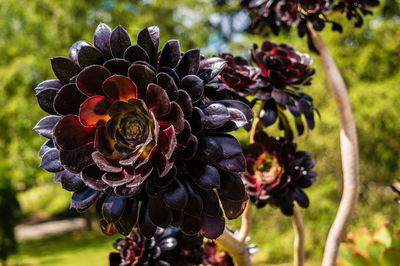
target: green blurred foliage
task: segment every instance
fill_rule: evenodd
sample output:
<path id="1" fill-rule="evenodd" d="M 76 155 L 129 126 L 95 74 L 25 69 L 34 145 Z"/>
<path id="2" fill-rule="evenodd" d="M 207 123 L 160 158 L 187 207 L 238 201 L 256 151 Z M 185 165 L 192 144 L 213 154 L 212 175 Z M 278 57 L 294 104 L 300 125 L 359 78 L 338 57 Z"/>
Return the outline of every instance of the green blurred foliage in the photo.
<path id="1" fill-rule="evenodd" d="M 54 78 L 50 66 L 49 57 L 68 54 L 69 45 L 80 39 L 92 41 L 95 28 L 100 21 L 114 27 L 120 24 L 126 28 L 134 41 L 140 29 L 146 26 L 157 24 L 161 27 L 161 45 L 168 39 L 179 39 L 184 50 L 194 47 L 202 47 L 204 53 L 213 53 L 219 50 L 245 55 L 253 42 L 260 43 L 264 38 L 243 33 L 221 38 L 220 27 L 210 28 L 208 20 L 216 17 L 216 11 L 233 11 L 234 6 L 215 8 L 211 0 L 143 0 L 139 1 L 127 0 L 112 1 L 104 0 L 70 1 L 52 0 L 5 0 L 0 3 L 0 104 L 2 108 L 0 114 L 0 169 L 8 169 L 1 174 L 21 189 L 52 182 L 52 175 L 38 168 L 39 160 L 37 153 L 44 139 L 31 130 L 38 120 L 45 115 L 37 105 L 33 89 L 42 80 Z M 333 15 L 332 19 L 340 21 L 344 27 L 343 35 L 326 28 L 321 34 L 337 62 L 347 84 L 357 126 L 359 140 L 361 189 L 360 200 L 350 229 L 363 226 L 374 229 L 384 222 L 391 223 L 396 229 L 400 227 L 400 208 L 393 202 L 394 194 L 386 187 L 400 176 L 400 111 L 400 27 L 399 0 L 388 0 L 379 8 L 374 10 L 376 15 L 366 17 L 362 29 L 355 29 L 340 15 Z M 325 238 L 336 214 L 341 192 L 341 166 L 339 148 L 339 128 L 335 106 L 316 55 L 314 55 L 317 72 L 312 85 L 304 90 L 313 97 L 322 119 L 317 119 L 315 130 L 297 139 L 300 148 L 310 151 L 317 162 L 316 170 L 319 174 L 317 182 L 307 191 L 312 203 L 307 210 L 301 210 L 306 224 L 307 235 L 306 246 L 308 260 L 317 261 L 322 255 Z M 293 236 L 290 219 L 271 207 L 255 211 L 254 225 L 251 235 L 253 242 L 258 244 L 260 251 L 254 259 L 259 262 L 277 263 L 290 262 L 292 254 L 291 244 Z M 26 214 L 42 208 L 53 214 L 58 206 L 69 206 L 59 198 L 67 200 L 68 194 L 59 197 L 46 185 L 34 192 L 28 190 L 19 196 Z M 293 30 L 288 34 L 267 37 L 272 41 L 290 43 L 303 52 L 308 52 L 306 38 L 300 39 Z M 29 206 L 30 200 L 36 193 L 49 200 L 56 197 L 54 205 L 46 206 L 45 199 Z M 236 134 L 243 144 L 247 143 L 248 134 L 241 130 Z M 275 127 L 266 130 L 272 135 L 281 134 Z M 238 220 L 231 224 L 237 226 Z"/>

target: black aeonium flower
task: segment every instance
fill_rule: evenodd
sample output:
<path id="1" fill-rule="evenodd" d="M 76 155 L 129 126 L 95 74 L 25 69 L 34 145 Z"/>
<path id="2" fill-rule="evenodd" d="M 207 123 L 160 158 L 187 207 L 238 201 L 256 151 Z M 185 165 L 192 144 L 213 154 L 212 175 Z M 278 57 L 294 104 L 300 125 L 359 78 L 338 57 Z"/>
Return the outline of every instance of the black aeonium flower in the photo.
<path id="1" fill-rule="evenodd" d="M 313 129 L 315 124 L 314 119 L 314 111 L 317 111 L 313 106 L 313 101 L 311 97 L 300 90 L 300 86 L 311 85 L 311 76 L 315 73 L 315 69 L 311 67 L 312 59 L 310 55 L 298 52 L 291 46 L 287 44 L 282 44 L 278 45 L 272 42 L 265 40 L 259 48 L 255 43 L 251 51 L 251 57 L 254 62 L 261 70 L 259 86 L 254 88 L 250 89 L 251 93 L 256 99 L 266 101 L 260 116 L 261 120 L 264 126 L 269 126 L 279 120 L 279 125 L 281 129 L 285 131 L 285 136 L 290 139 L 294 137 L 287 118 L 283 112 L 285 109 L 289 109 L 290 113 L 295 117 L 295 123 L 299 135 L 303 134 L 304 128 L 302 116 L 305 118 L 309 129 Z"/>
<path id="2" fill-rule="evenodd" d="M 116 240 L 113 244 L 118 253 L 110 253 L 110 266 L 153 265 L 173 266 L 198 265 L 202 263 L 203 253 L 203 237 L 198 235 L 190 236 L 185 235 L 181 230 L 171 227 L 165 228 L 167 229 L 158 228 L 153 238 L 147 238 L 141 235 L 138 229 L 134 229 L 128 236 Z"/>
<path id="3" fill-rule="evenodd" d="M 303 151 L 297 151 L 296 144 L 287 139 L 270 137 L 262 131 L 258 131 L 255 136 L 255 143 L 249 145 L 244 149 L 247 163 L 247 171 L 241 175 L 246 185 L 246 189 L 252 203 L 256 204 L 257 207 L 262 207 L 269 204 L 280 208 L 285 215 L 293 215 L 293 201 L 297 201 L 301 207 L 307 208 L 309 204 L 309 200 L 303 189 L 312 185 L 315 182 L 317 174 L 311 170 L 315 165 L 315 161 L 311 159 L 310 153 Z"/>
<path id="4" fill-rule="evenodd" d="M 181 54 L 179 40 L 169 40 L 159 52 L 159 28 L 154 26 L 146 28 L 139 33 L 136 44 L 132 45 L 128 34 L 120 25 L 113 30 L 101 23 L 94 34 L 94 46 L 84 41 L 75 42 L 70 49 L 68 57 L 56 57 L 51 59 L 53 70 L 58 80 L 44 81 L 36 88 L 38 103 L 50 115 L 40 120 L 35 129 L 40 134 L 50 139 L 41 147 L 42 168 L 55 173 L 63 188 L 74 192 L 70 206 L 82 212 L 95 203 L 104 233 L 111 234 L 116 230 L 125 235 L 129 233 L 137 221 L 142 234 L 150 238 L 156 231 L 157 226 L 165 228 L 170 225 L 180 227 L 186 234 L 195 234 L 201 230 L 206 237 L 215 238 L 221 234 L 225 224 L 220 202 L 229 219 L 239 217 L 244 208 L 247 197 L 238 173 L 245 170 L 245 161 L 238 140 L 226 133 L 248 125 L 252 116 L 250 108 L 244 103 L 233 100 L 216 99 L 203 91 L 224 68 L 225 62 L 219 58 L 203 59 L 196 48 Z"/>
<path id="5" fill-rule="evenodd" d="M 318 52 L 310 39 L 310 34 L 306 24 L 310 22 L 315 31 L 322 31 L 325 27 L 326 23 L 332 24 L 332 30 L 342 32 L 342 28 L 340 24 L 330 20 L 326 17 L 333 11 L 338 11 L 344 14 L 348 20 L 355 20 L 354 26 L 359 27 L 362 25 L 363 21 L 362 15 L 372 14 L 369 8 L 379 5 L 379 0 L 341 0 L 337 1 L 321 0 L 242 0 L 240 4 L 249 11 L 252 22 L 251 29 L 255 32 L 261 34 L 266 34 L 270 31 L 277 36 L 282 29 L 288 31 L 293 27 L 296 28 L 300 37 L 307 35 L 309 40 L 309 46 L 310 50 Z"/>

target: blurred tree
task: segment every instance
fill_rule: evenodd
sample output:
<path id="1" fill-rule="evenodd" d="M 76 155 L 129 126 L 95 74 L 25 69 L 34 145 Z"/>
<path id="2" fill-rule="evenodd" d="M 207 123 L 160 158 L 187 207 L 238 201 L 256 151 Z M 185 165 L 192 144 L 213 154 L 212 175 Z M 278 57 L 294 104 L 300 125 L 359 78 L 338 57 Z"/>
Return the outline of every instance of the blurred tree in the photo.
<path id="1" fill-rule="evenodd" d="M 16 191 L 11 184 L 8 179 L 0 179 L 0 211 L 1 215 L 0 224 L 0 259 L 2 260 L 2 264 L 5 265 L 8 257 L 12 253 L 16 252 L 17 244 L 14 232 L 14 228 L 17 224 L 20 216 L 20 210 L 18 202 L 16 196 Z"/>

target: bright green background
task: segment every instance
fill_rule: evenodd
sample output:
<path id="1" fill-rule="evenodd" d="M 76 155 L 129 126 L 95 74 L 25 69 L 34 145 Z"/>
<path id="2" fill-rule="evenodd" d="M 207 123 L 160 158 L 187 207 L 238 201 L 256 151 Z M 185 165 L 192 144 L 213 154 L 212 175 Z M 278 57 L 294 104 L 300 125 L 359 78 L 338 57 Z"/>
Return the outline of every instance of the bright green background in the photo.
<path id="1" fill-rule="evenodd" d="M 46 114 L 38 107 L 33 89 L 42 80 L 54 78 L 48 58 L 59 55 L 67 55 L 70 44 L 80 39 L 92 41 L 95 28 L 100 21 L 114 27 L 120 24 L 126 28 L 134 40 L 142 27 L 157 24 L 161 27 L 161 44 L 170 39 L 179 39 L 184 50 L 195 47 L 201 47 L 204 54 L 214 53 L 218 47 L 239 54 L 245 54 L 253 42 L 261 43 L 262 38 L 244 34 L 233 36 L 232 40 L 221 42 L 218 31 L 209 27 L 206 19 L 216 12 L 210 0 L 99 1 L 23 0 L 3 0 L 0 4 L 0 168 L 1 178 L 11 179 L 15 187 L 22 191 L 18 196 L 25 215 L 41 210 L 48 215 L 59 215 L 67 209 L 70 195 L 57 184 L 52 184 L 52 175 L 38 168 L 39 160 L 37 153 L 44 139 L 31 130 L 38 120 Z M 373 231 L 382 223 L 387 222 L 400 229 L 399 208 L 393 201 L 394 195 L 387 186 L 395 181 L 400 175 L 399 163 L 400 159 L 400 25 L 398 1 L 386 1 L 384 14 L 382 8 L 375 9 L 375 16 L 368 16 L 362 29 L 355 29 L 339 14 L 331 18 L 343 22 L 344 34 L 333 33 L 327 27 L 322 35 L 336 60 L 347 84 L 359 135 L 361 191 L 360 198 L 350 229 L 367 225 Z M 307 192 L 311 200 L 310 208 L 301 211 L 305 221 L 307 233 L 307 258 L 317 266 L 321 256 L 328 229 L 334 218 L 340 198 L 341 180 L 341 168 L 339 148 L 339 133 L 335 104 L 327 87 L 317 57 L 313 54 L 317 73 L 311 86 L 304 89 L 313 97 L 322 119 L 317 119 L 315 130 L 298 139 L 299 148 L 309 150 L 317 162 L 318 181 Z M 20 245 L 20 253 L 12 258 L 12 262 L 48 265 L 106 265 L 107 254 L 113 238 L 83 233 L 46 241 L 27 242 Z M 251 236 L 260 249 L 254 260 L 261 265 L 268 263 L 287 263 L 291 261 L 293 233 L 291 229 L 291 219 L 282 215 L 279 211 L 269 207 L 256 211 Z M 299 39 L 293 30 L 290 35 L 268 36 L 271 41 L 292 43 L 299 51 L 308 52 L 306 39 Z M 242 143 L 246 143 L 247 135 L 242 131 L 237 134 Z M 272 127 L 267 131 L 271 134 L 280 134 Z M 227 7 L 226 12 L 234 7 Z"/>

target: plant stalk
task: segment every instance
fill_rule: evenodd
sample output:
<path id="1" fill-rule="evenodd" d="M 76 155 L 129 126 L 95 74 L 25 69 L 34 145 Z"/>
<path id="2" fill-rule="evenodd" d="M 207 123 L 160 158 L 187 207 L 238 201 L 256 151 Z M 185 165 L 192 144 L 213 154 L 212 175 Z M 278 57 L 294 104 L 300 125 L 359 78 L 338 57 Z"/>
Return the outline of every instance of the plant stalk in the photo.
<path id="1" fill-rule="evenodd" d="M 298 204 L 294 204 L 293 210 L 294 212 L 292 218 L 292 222 L 295 235 L 294 240 L 294 266 L 302 266 L 304 265 L 305 257 L 305 236 L 304 223 L 299 209 L 297 205 Z"/>
<path id="2" fill-rule="evenodd" d="M 325 247 L 322 266 L 332 266 L 336 265 L 336 260 L 340 243 L 342 240 L 353 215 L 359 192 L 358 154 L 358 144 L 355 124 L 352 113 L 351 106 L 344 81 L 334 61 L 320 35 L 314 30 L 312 24 L 308 23 L 308 28 L 310 31 L 312 40 L 319 53 L 319 58 L 325 73 L 328 84 L 335 100 L 340 123 L 340 141 L 343 176 L 343 188 L 342 197 L 336 217 L 329 232 Z"/>
<path id="3" fill-rule="evenodd" d="M 216 243 L 229 253 L 232 257 L 236 266 L 250 266 L 252 265 L 246 244 L 238 240 L 234 235 L 234 234 L 225 228 L 225 229 L 222 235 L 215 240 Z"/>

